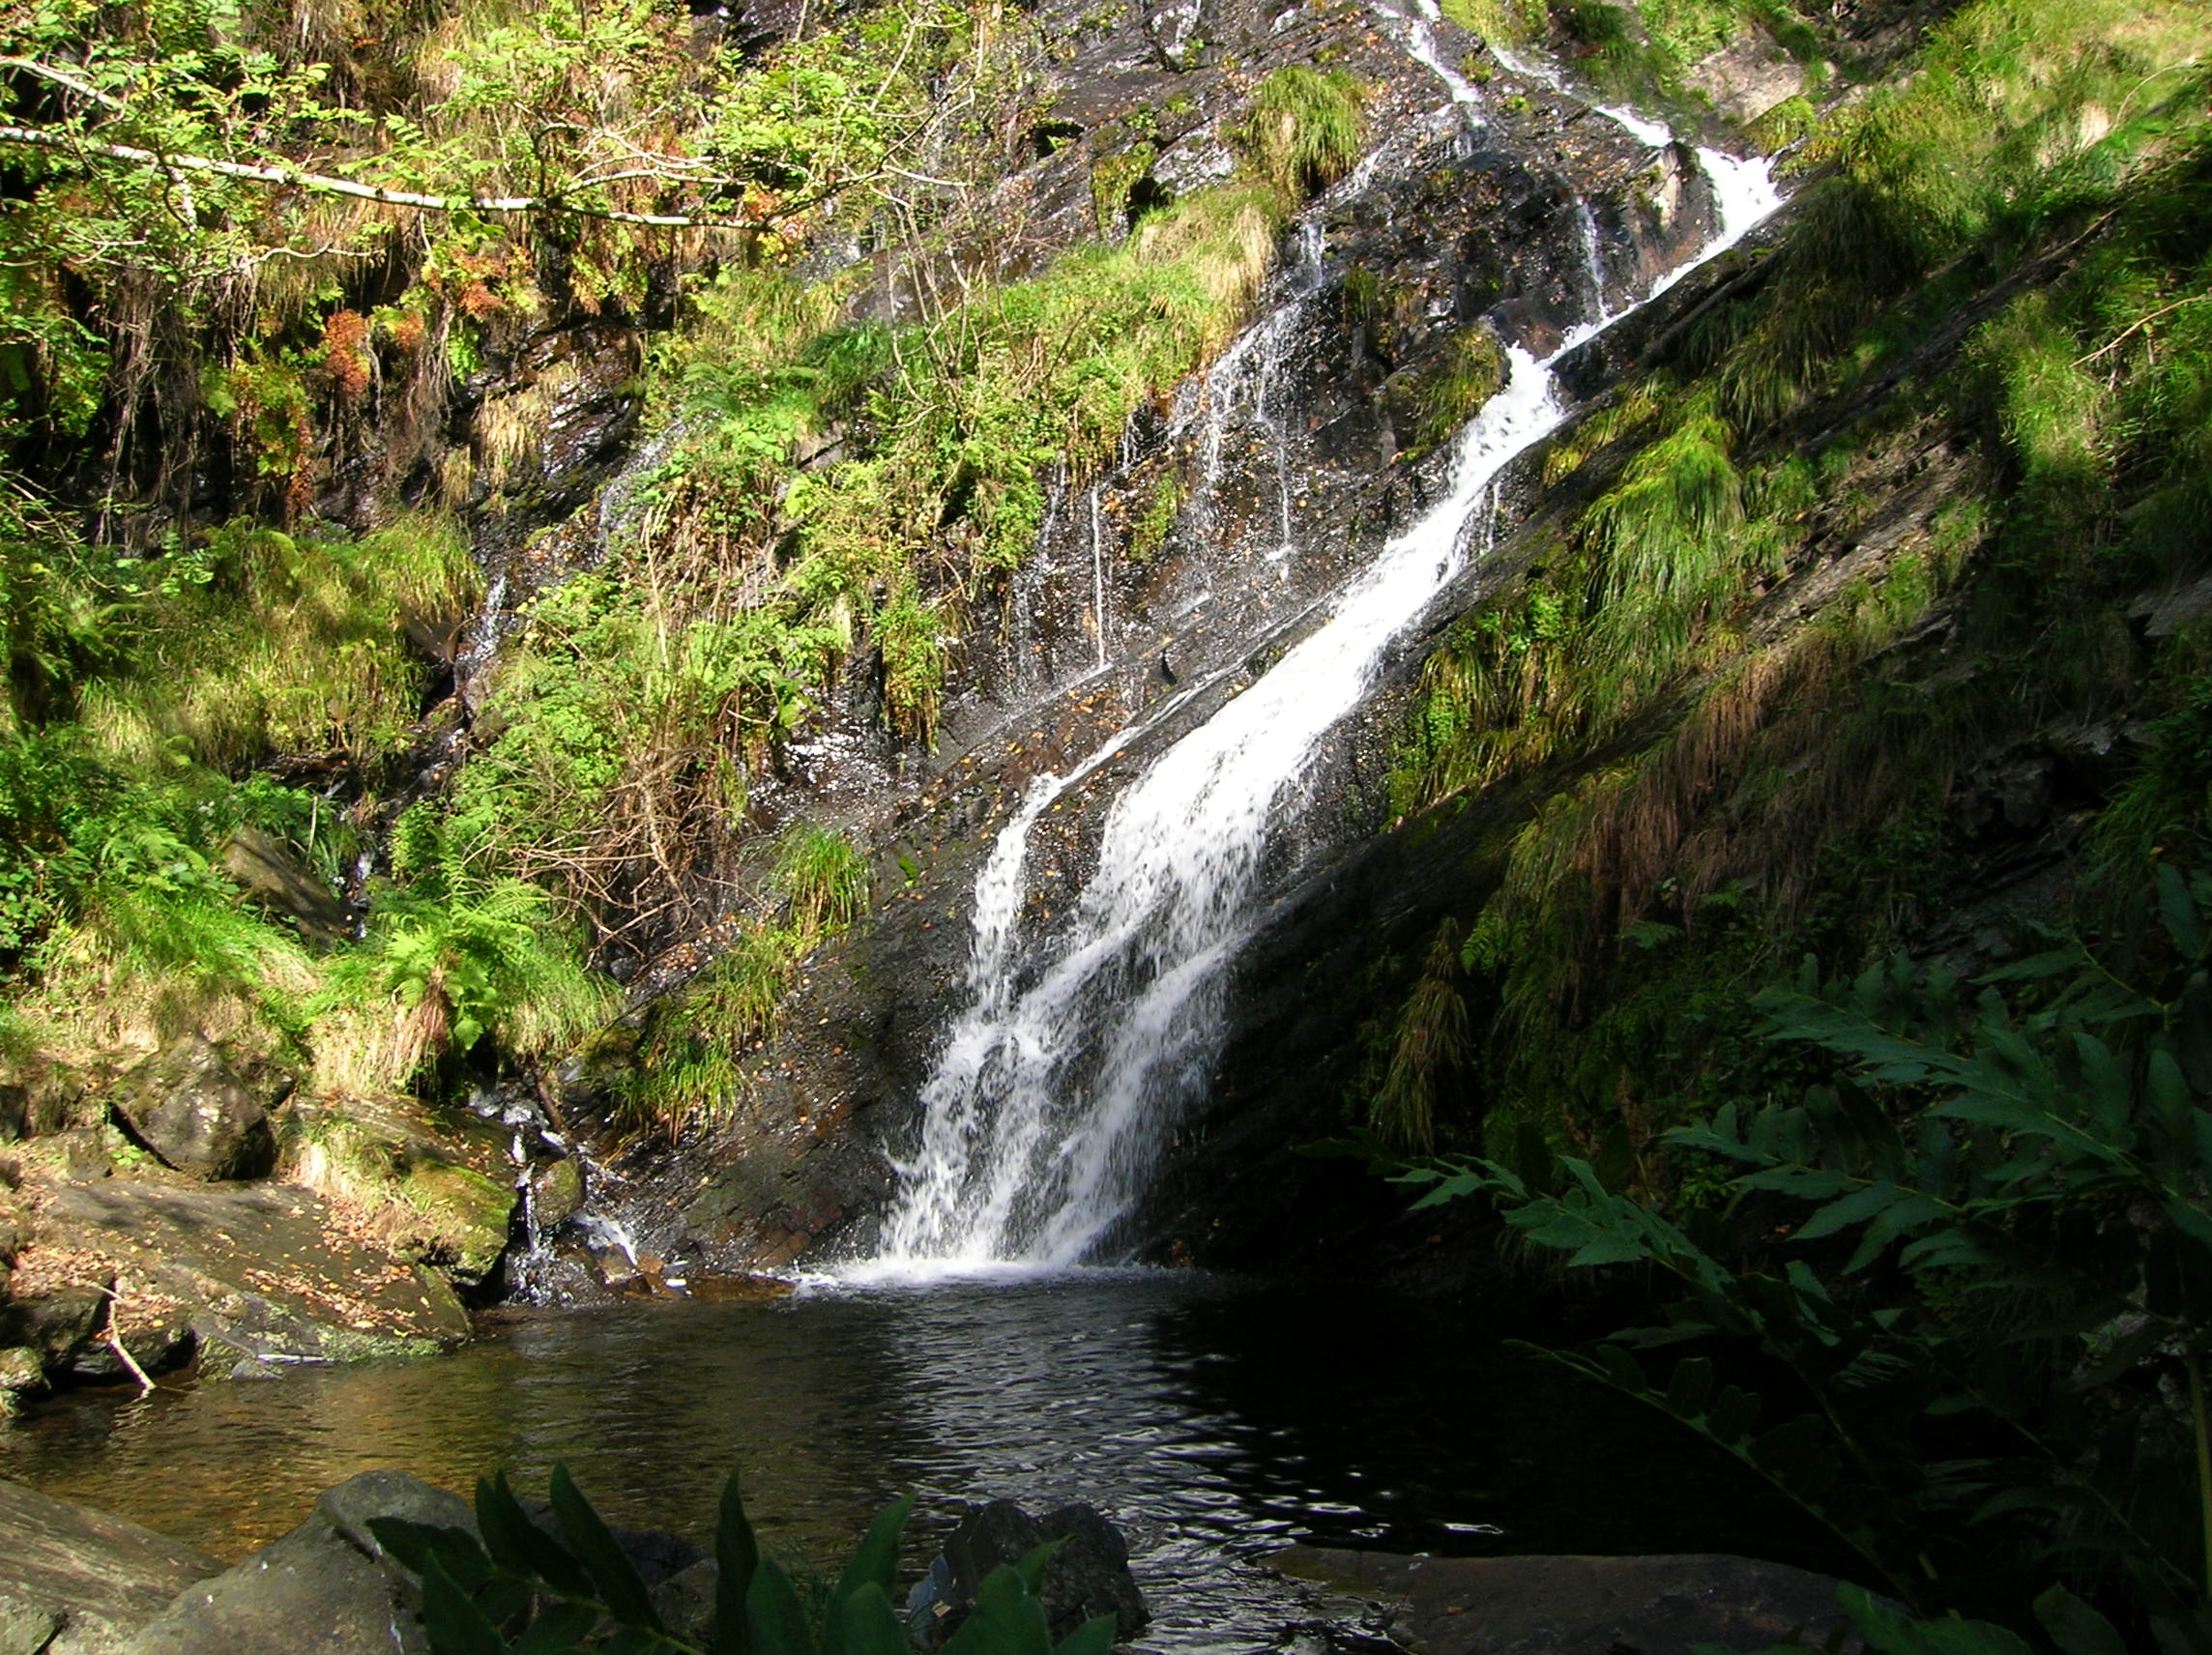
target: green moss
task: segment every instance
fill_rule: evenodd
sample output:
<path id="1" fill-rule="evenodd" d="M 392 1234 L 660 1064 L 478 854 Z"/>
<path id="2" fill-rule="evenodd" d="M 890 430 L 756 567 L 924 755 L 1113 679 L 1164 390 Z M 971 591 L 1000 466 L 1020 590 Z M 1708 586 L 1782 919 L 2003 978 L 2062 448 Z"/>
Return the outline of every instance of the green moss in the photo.
<path id="1" fill-rule="evenodd" d="M 1425 454 L 1450 440 L 1471 417 L 1502 388 L 1508 370 L 1503 351 L 1492 331 L 1480 325 L 1458 331 L 1445 348 L 1444 360 L 1435 369 L 1419 378 L 1412 393 L 1417 416 L 1412 442 L 1406 445 L 1411 457 Z"/>
<path id="2" fill-rule="evenodd" d="M 1139 565 L 1148 562 L 1162 549 L 1187 498 L 1187 486 L 1179 474 L 1165 471 L 1153 483 L 1143 512 L 1132 529 L 1127 549 L 1128 558 Z"/>

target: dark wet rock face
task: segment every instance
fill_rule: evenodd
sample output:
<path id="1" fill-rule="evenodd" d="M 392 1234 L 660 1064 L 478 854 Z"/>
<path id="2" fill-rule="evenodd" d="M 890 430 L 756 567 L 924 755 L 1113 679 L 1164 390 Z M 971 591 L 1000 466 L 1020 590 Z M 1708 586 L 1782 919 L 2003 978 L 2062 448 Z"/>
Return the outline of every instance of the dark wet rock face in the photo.
<path id="1" fill-rule="evenodd" d="M 890 1160 L 913 1135 L 917 1100 L 951 1018 L 966 1001 L 975 876 L 994 838 L 1038 775 L 1063 774 L 1126 727 L 1126 743 L 1035 824 L 1020 933 L 1031 944 L 1064 925 L 1118 792 L 1159 752 L 1253 682 L 1322 619 L 1329 595 L 1446 486 L 1451 432 L 1482 398 L 1453 402 L 1444 388 L 1458 365 L 1513 346 L 1547 355 L 1573 326 L 1625 305 L 1713 233 L 1716 204 L 1693 153 L 1650 148 L 1569 98 L 1497 66 L 1478 130 L 1398 42 L 1397 23 L 1358 5 L 1308 4 L 1282 10 L 1209 0 L 1182 11 L 1134 8 L 1107 18 L 1058 7 L 1046 21 L 1065 45 L 1040 153 L 990 196 L 999 222 L 1024 226 L 999 275 L 1017 276 L 1077 241 L 1129 232 L 1100 215 L 1093 184 L 1136 157 L 1132 182 L 1174 194 L 1227 175 L 1236 159 L 1227 135 L 1269 70 L 1318 61 L 1340 65 L 1368 85 L 1371 156 L 1284 232 L 1248 329 L 1207 373 L 1129 421 L 1119 465 L 1095 479 L 1047 474 L 1047 520 L 1029 560 L 974 596 L 945 694 L 939 751 L 925 767 L 884 747 L 865 684 L 842 685 L 830 717 L 795 746 L 788 807 L 830 817 L 875 851 L 875 911 L 807 963 L 775 1035 L 739 1059 L 745 1085 L 732 1113 L 694 1142 L 632 1151 L 614 1211 L 640 1243 L 677 1267 L 741 1272 L 865 1252 L 896 1181 Z M 1268 877 L 1278 890 L 1373 821 L 1380 791 L 1372 774 L 1338 807 L 1279 836 Z M 867 310 L 903 315 L 910 272 L 887 253 Z M 1444 62 L 1481 53 L 1479 40 L 1439 23 Z"/>
<path id="2" fill-rule="evenodd" d="M 983 1582 L 1000 1567 L 1016 1567 L 1041 1545 L 1056 1545 L 1037 1588 L 1056 1640 L 1064 1639 L 1091 1618 L 1114 1616 L 1117 1641 L 1133 1640 L 1149 1621 L 1149 1612 L 1129 1568 L 1126 1543 L 1117 1528 L 1091 1505 L 1072 1502 L 1034 1519 L 1013 1501 L 1001 1499 L 971 1507 L 909 1599 L 909 1618 L 928 1625 L 930 1647 L 940 1646 L 954 1634 L 974 1607 Z"/>
<path id="3" fill-rule="evenodd" d="M 264 1177 L 275 1166 L 277 1145 L 266 1111 L 213 1044 L 197 1033 L 186 1036 L 127 1077 L 114 1100 L 114 1109 L 129 1133 L 171 1169 L 210 1180 Z"/>
<path id="4" fill-rule="evenodd" d="M 218 1559 L 121 1519 L 41 1494 L 16 1482 L 0 1482 L 0 1655 L 112 1655 L 131 1634 L 160 1614 L 185 1586 L 220 1571 Z"/>

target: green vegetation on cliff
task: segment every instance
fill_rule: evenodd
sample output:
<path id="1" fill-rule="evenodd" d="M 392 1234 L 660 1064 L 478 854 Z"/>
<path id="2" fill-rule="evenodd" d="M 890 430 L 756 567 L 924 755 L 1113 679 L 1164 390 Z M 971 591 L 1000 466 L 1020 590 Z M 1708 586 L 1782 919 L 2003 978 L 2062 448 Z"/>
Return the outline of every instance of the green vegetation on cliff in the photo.
<path id="1" fill-rule="evenodd" d="M 1551 453 L 1547 476 L 1588 501 L 1556 528 L 1526 577 L 1465 619 L 1428 663 L 1392 785 L 1399 811 L 1455 810 L 1508 785 L 1528 804 L 1526 820 L 1498 833 L 1496 889 L 1473 896 L 1462 956 L 1489 1036 L 1481 1101 L 1495 1142 L 1524 1121 L 1586 1146 L 1625 1118 L 1637 1139 L 1768 1080 L 1740 1037 L 1749 990 L 1809 948 L 1839 968 L 1923 932 L 1974 862 L 1965 798 L 2005 756 L 2107 742 L 2119 722 L 2150 715 L 2143 738 L 2102 761 L 2123 771 L 2111 805 L 2078 853 L 2080 902 L 2122 905 L 2145 886 L 2150 855 L 2192 866 L 2207 848 L 2199 719 L 2205 629 L 2192 618 L 2141 628 L 2140 617 L 2197 577 L 2205 553 L 2204 386 L 2212 376 L 2202 249 L 2212 214 L 2212 132 L 2202 119 L 2207 27 L 2197 8 L 1985 0 L 1936 30 L 1915 78 L 1837 113 L 1803 154 L 1804 189 L 1780 243 L 1697 315 L 1659 367 L 1617 392 Z"/>
<path id="2" fill-rule="evenodd" d="M 1037 19 L 995 6 L 865 6 L 763 43 L 639 0 L 571 15 L 463 0 L 405 14 L 61 4 L 9 16 L 1 43 L 0 645 L 9 672 L 0 726 L 0 963 L 11 1050 L 96 1071 L 195 1029 L 338 1095 L 450 1089 L 469 1067 L 541 1060 L 621 1007 L 599 967 L 702 934 L 731 949 L 690 1003 L 655 1013 L 648 1049 L 684 1054 L 630 1089 L 641 1124 L 726 1102 L 732 1054 L 765 1033 L 799 958 L 867 907 L 867 863 L 833 828 L 755 809 L 754 786 L 837 686 L 856 684 L 895 744 L 926 750 L 967 608 L 1030 552 L 1055 468 L 1076 484 L 1110 464 L 1129 415 L 1204 364 L 1237 329 L 1290 213 L 1360 153 L 1362 89 L 1349 73 L 1292 68 L 1252 81 L 1231 177 L 1176 200 L 1135 205 L 1151 137 L 1101 150 L 1098 238 L 989 276 L 1012 230 L 993 220 L 990 187 L 1031 160 L 1048 45 Z M 244 901 L 230 843 L 243 830 L 366 906 L 350 940 Z M 495 665 L 462 660 L 484 593 L 488 572 L 545 568 Z M 568 435 L 639 411 L 658 435 L 599 508 L 574 512 L 614 451 Z M 824 276 L 817 249 L 848 241 L 889 259 Z"/>
<path id="3" fill-rule="evenodd" d="M 1476 1195 L 1566 1268 L 1634 1270 L 1680 1302 L 1562 1361 L 1695 1430 L 1824 1522 L 1871 1583 L 1922 1611 L 1993 1616 L 1908 1624 L 1860 1603 L 1871 1648 L 1961 1650 L 2212 1648 L 2212 1420 L 2203 1381 L 2212 1017 L 2204 962 L 2212 882 L 2212 748 L 2205 742 L 2212 522 L 2204 443 L 2212 422 L 2212 26 L 2201 7 L 2079 0 L 1976 0 L 1933 28 L 1911 74 L 1830 114 L 1792 162 L 1803 180 L 1787 221 L 1546 456 L 1555 499 L 1517 575 L 1459 620 L 1424 666 L 1390 783 L 1402 832 L 1464 834 L 1470 879 L 1374 1038 L 1353 1111 L 1433 1202 Z"/>

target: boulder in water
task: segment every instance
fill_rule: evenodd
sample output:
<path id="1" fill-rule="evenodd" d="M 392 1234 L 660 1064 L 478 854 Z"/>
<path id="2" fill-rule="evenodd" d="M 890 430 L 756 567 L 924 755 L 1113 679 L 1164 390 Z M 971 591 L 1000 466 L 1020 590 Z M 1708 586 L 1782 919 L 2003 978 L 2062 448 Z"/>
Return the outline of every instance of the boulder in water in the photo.
<path id="1" fill-rule="evenodd" d="M 427 1655 L 428 1641 L 419 1619 L 413 1578 L 387 1556 L 366 1526 L 372 1518 L 387 1517 L 475 1531 L 469 1507 L 457 1496 L 396 1471 L 368 1471 L 324 1493 L 306 1522 L 238 1566 L 185 1589 L 124 1647 L 124 1655 Z"/>
<path id="2" fill-rule="evenodd" d="M 1117 1622 L 1117 1641 L 1128 1640 L 1149 1622 L 1149 1612 L 1129 1567 L 1126 1543 L 1118 1528 L 1093 1507 L 1084 1503 L 1067 1503 L 1035 1520 L 1012 1500 L 999 1499 L 970 1509 L 909 1603 L 910 1617 L 934 1616 L 929 1640 L 933 1647 L 948 1640 L 974 1605 L 982 1581 L 1001 1565 L 1014 1566 L 1040 1544 L 1060 1542 L 1047 1565 L 1038 1590 L 1056 1642 L 1091 1618 L 1112 1613 Z"/>
<path id="3" fill-rule="evenodd" d="M 1861 1647 L 1837 1601 L 1837 1580 L 1796 1568 L 1731 1555 L 1427 1557 L 1299 1546 L 1268 1559 L 1278 1569 L 1383 1605 L 1391 1641 L 1434 1655 L 1578 1655 L 1590 1650 L 1632 1649 L 1643 1655 L 1687 1655 L 1703 1646 L 1760 1650 L 1780 1644 L 1856 1651 Z"/>
<path id="4" fill-rule="evenodd" d="M 49 1262 L 48 1269 L 97 1267 L 127 1287 L 114 1312 L 128 1343 L 141 1327 L 190 1325 L 202 1345 L 236 1357 L 276 1364 L 434 1353 L 470 1337 L 468 1316 L 445 1277 L 426 1265 L 407 1263 L 348 1234 L 334 1213 L 309 1189 L 276 1184 L 168 1185 L 112 1180 L 58 1188 L 44 1211 L 44 1233 L 70 1236 L 71 1254 Z M 69 1350 L 102 1327 L 96 1321 L 60 1346 L 58 1335 L 11 1341 Z"/>

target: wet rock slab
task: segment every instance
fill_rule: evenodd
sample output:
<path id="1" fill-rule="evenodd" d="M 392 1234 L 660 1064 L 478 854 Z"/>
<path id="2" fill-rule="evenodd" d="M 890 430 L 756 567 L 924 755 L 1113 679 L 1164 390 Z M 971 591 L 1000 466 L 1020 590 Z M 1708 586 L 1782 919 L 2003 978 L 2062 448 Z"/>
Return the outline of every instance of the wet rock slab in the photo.
<path id="1" fill-rule="evenodd" d="M 1786 1566 L 1730 1555 L 1426 1557 L 1295 1546 L 1268 1559 L 1277 1570 L 1386 1605 L 1390 1639 L 1416 1655 L 1569 1655 L 1624 1650 L 1640 1655 L 1691 1655 L 1700 1644 L 1758 1650 L 1795 1640 L 1813 1648 L 1860 1649 L 1856 1637 L 1831 1645 L 1829 1638 L 1849 1625 L 1837 1604 L 1835 1579 Z"/>
<path id="2" fill-rule="evenodd" d="M 190 1585 L 123 1647 L 127 1655 L 426 1655 L 428 1640 L 416 1612 L 416 1589 L 402 1569 L 388 1559 L 367 1526 L 372 1518 L 392 1517 L 427 1524 L 474 1529 L 468 1506 L 456 1496 L 399 1472 L 371 1470 L 325 1492 L 307 1522 L 228 1571 Z"/>
<path id="3" fill-rule="evenodd" d="M 218 1560 L 192 1548 L 113 1516 L 43 1495 L 23 1485 L 0 1479 L 0 1655 L 93 1655 L 118 1648 L 131 1634 L 162 1611 L 181 1589 L 220 1570 Z"/>
<path id="4" fill-rule="evenodd" d="M 42 1229 L 49 1236 L 66 1236 L 71 1258 L 118 1281 L 124 1317 L 134 1295 L 177 1305 L 211 1356 L 265 1364 L 431 1353 L 463 1342 L 471 1335 L 467 1316 L 450 1285 L 433 1269 L 394 1259 L 364 1237 L 349 1236 L 335 1212 L 308 1189 L 283 1184 L 178 1187 L 110 1180 L 61 1188 L 46 1206 Z"/>

